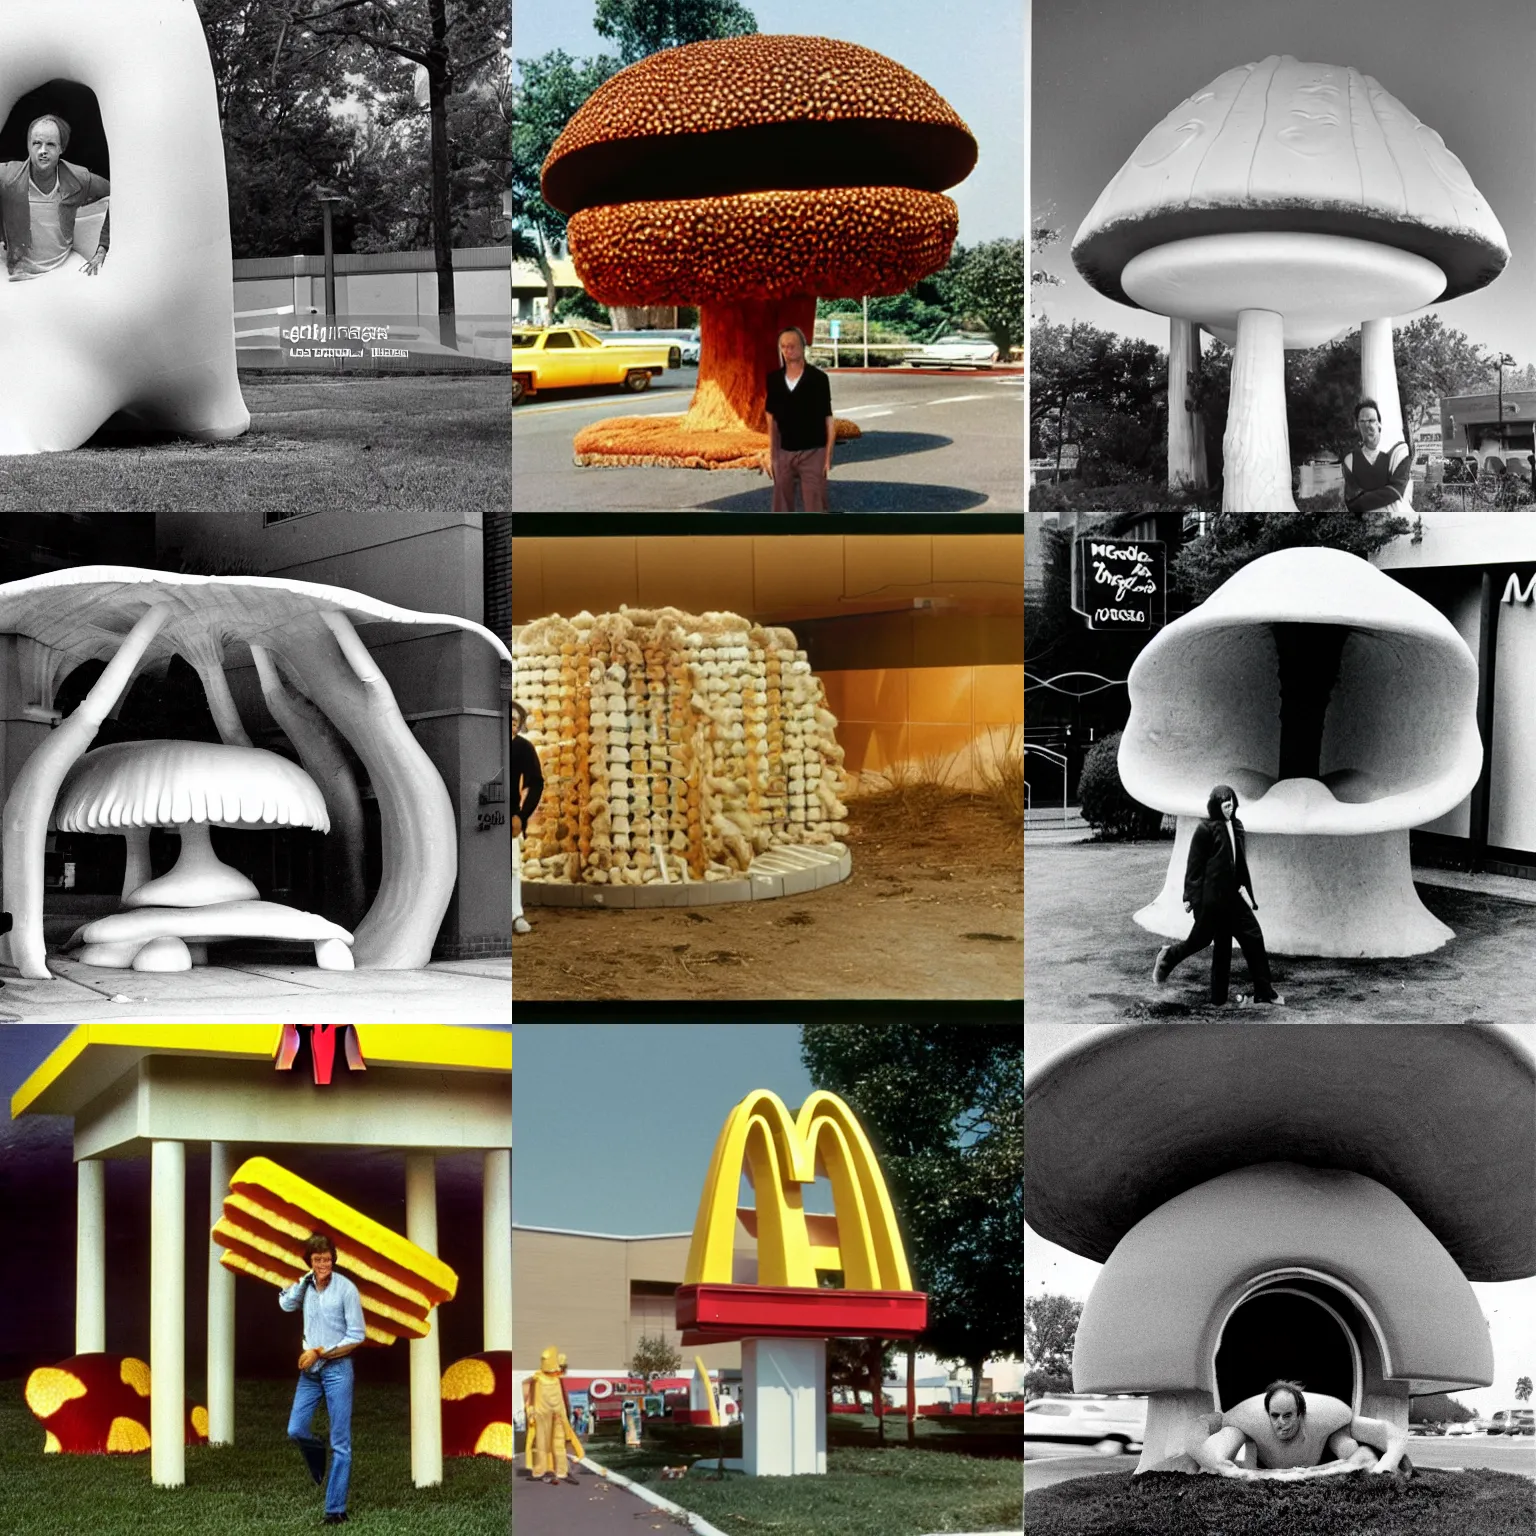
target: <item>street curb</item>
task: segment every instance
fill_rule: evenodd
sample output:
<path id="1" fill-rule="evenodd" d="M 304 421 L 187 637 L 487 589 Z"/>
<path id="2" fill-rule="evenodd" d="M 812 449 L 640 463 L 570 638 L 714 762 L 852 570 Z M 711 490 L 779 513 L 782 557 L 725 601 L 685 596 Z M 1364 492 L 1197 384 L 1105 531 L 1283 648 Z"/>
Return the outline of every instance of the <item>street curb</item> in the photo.
<path id="1" fill-rule="evenodd" d="M 650 1504 L 672 1515 L 684 1517 L 689 1528 L 703 1536 L 727 1536 L 700 1516 L 652 1492 L 648 1488 L 602 1466 L 590 1458 L 573 1458 L 585 1467 L 611 1482 L 634 1493 Z"/>

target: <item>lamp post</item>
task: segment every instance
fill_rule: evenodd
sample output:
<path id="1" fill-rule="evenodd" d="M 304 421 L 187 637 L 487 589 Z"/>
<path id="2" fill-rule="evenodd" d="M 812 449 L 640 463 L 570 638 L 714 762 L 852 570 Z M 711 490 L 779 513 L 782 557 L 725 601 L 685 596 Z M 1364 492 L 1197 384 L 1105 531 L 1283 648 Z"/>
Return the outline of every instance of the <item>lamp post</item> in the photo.
<path id="1" fill-rule="evenodd" d="M 1498 370 L 1498 416 L 1500 453 L 1502 458 L 1505 445 L 1504 413 L 1503 400 L 1503 371 L 1506 366 L 1514 366 L 1515 360 L 1509 353 L 1501 352 L 1495 360 Z"/>
<path id="2" fill-rule="evenodd" d="M 336 314 L 335 270 L 333 238 L 333 205 L 351 200 L 333 188 L 317 185 L 313 190 L 313 195 L 322 204 L 324 224 L 324 283 L 325 313 L 328 318 L 334 318 Z"/>

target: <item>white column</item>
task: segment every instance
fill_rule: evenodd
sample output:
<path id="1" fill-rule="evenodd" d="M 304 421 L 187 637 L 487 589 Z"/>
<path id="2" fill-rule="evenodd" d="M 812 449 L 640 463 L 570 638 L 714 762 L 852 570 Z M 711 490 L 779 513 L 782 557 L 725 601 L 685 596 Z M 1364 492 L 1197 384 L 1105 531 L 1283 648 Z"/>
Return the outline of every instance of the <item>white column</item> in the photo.
<path id="1" fill-rule="evenodd" d="M 1392 318 L 1362 321 L 1361 340 L 1362 398 L 1374 398 L 1378 402 L 1381 425 L 1381 443 L 1385 445 L 1407 440 L 1396 376 Z M 1412 504 L 1412 481 L 1410 476 L 1407 503 Z"/>
<path id="2" fill-rule="evenodd" d="M 503 1149 L 484 1152 L 483 1194 L 483 1350 L 512 1350 L 511 1206 L 511 1153 Z"/>
<path id="3" fill-rule="evenodd" d="M 742 1341 L 743 1467 L 748 1476 L 791 1476 L 826 1473 L 826 1427 L 825 1410 L 826 1342 L 822 1339 L 765 1338 Z"/>
<path id="4" fill-rule="evenodd" d="M 1168 392 L 1168 483 L 1170 489 L 1182 487 L 1205 488 L 1208 482 L 1205 458 L 1205 440 L 1203 420 L 1194 404 L 1189 378 L 1199 374 L 1201 365 L 1200 327 L 1194 322 L 1173 317 L 1170 321 Z"/>
<path id="5" fill-rule="evenodd" d="M 235 1275 L 220 1263 L 221 1248 L 209 1238 L 208 1281 L 207 1385 L 210 1445 L 228 1445 L 234 1443 Z M 214 1142 L 210 1144 L 210 1177 L 209 1216 L 210 1228 L 220 1220 L 233 1164 L 228 1143 Z"/>
<path id="6" fill-rule="evenodd" d="M 77 1165 L 77 1252 L 75 1353 L 105 1352 L 105 1219 L 104 1164 L 100 1159 L 83 1159 Z"/>
<path id="7" fill-rule="evenodd" d="M 150 1419 L 152 1484 L 164 1487 L 185 1485 L 185 1278 L 185 1145 L 178 1141 L 155 1140 L 152 1144 L 151 1226 Z"/>
<path id="8" fill-rule="evenodd" d="M 1278 313 L 1244 308 L 1239 314 L 1231 377 L 1227 422 L 1223 442 L 1224 468 L 1223 510 L 1242 512 L 1296 510 L 1291 492 L 1291 472 L 1284 384 L 1283 319 Z"/>
<path id="9" fill-rule="evenodd" d="M 443 1479 L 442 1458 L 439 1317 L 434 1309 L 427 1338 L 409 1341 L 411 1457 L 412 1482 L 417 1488 L 440 1485 Z M 406 1236 L 428 1253 L 437 1254 L 437 1219 L 435 1185 L 435 1158 L 433 1153 L 408 1153 L 406 1160 Z"/>

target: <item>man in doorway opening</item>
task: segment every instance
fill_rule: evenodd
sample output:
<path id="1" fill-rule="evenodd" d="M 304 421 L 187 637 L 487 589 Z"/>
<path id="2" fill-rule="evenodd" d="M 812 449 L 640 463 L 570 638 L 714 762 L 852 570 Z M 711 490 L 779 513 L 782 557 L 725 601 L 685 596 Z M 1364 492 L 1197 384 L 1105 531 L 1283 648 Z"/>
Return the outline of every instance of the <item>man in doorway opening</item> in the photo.
<path id="1" fill-rule="evenodd" d="M 783 366 L 767 376 L 767 410 L 771 421 L 771 459 L 774 488 L 772 511 L 795 511 L 795 488 L 798 483 L 805 512 L 827 512 L 826 488 L 832 465 L 835 431 L 828 375 L 805 360 L 806 338 L 797 326 L 782 330 L 777 341 Z"/>
<path id="2" fill-rule="evenodd" d="M 1222 1415 L 1222 1427 L 1202 1443 L 1194 1456 L 1203 1470 L 1230 1478 L 1254 1480 L 1268 1476 L 1295 1479 L 1335 1475 L 1363 1469 L 1374 1474 L 1392 1473 L 1400 1467 L 1411 1477 L 1413 1464 L 1404 1456 L 1408 1434 L 1389 1422 L 1358 1415 L 1342 1400 L 1320 1393 L 1306 1394 L 1299 1382 L 1278 1379 L 1262 1394 L 1247 1398 Z M 1236 1465 L 1235 1456 L 1246 1448 L 1243 1468 Z M 1325 1452 L 1337 1459 L 1324 1463 Z"/>
<path id="3" fill-rule="evenodd" d="M 0 237 L 4 241 L 6 265 L 12 281 L 35 278 L 72 266 L 93 277 L 100 271 L 109 247 L 110 215 L 104 220 L 96 250 L 88 259 L 73 251 L 77 209 L 109 196 L 109 181 L 62 159 L 71 131 L 65 119 L 52 114 L 36 118 L 28 128 L 28 160 L 0 164 Z"/>

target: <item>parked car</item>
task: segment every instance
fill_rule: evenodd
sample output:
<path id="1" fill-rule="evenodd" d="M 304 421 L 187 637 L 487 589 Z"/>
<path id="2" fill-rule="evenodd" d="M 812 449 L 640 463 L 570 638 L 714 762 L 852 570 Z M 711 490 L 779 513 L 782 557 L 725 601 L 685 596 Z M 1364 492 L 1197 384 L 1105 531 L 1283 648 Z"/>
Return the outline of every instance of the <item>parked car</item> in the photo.
<path id="1" fill-rule="evenodd" d="M 941 338 L 937 341 L 906 352 L 902 359 L 907 365 L 944 368 L 971 367 L 982 368 L 990 366 L 998 360 L 998 348 L 989 338 L 957 334 Z"/>
<path id="2" fill-rule="evenodd" d="M 666 368 L 680 366 L 681 350 L 679 343 L 668 339 L 653 341 L 605 340 L 579 326 L 559 326 L 542 328 L 515 327 L 512 334 L 512 393 L 514 405 L 543 389 L 614 384 L 636 393 L 648 388 L 653 376 L 659 376 Z"/>
<path id="3" fill-rule="evenodd" d="M 1536 1435 L 1536 1409 L 1514 1409 L 1495 1411 L 1488 1423 L 1487 1434 L 1492 1435 Z"/>
<path id="4" fill-rule="evenodd" d="M 1446 1431 L 1448 1436 L 1466 1436 L 1480 1433 L 1480 1422 L 1474 1419 L 1449 1424 Z"/>
<path id="5" fill-rule="evenodd" d="M 1057 1395 L 1026 1402 L 1024 1410 L 1024 1441 L 1030 1443 L 1087 1446 L 1099 1454 L 1112 1455 L 1142 1448 L 1147 1412 L 1147 1399 Z"/>

